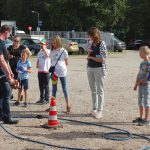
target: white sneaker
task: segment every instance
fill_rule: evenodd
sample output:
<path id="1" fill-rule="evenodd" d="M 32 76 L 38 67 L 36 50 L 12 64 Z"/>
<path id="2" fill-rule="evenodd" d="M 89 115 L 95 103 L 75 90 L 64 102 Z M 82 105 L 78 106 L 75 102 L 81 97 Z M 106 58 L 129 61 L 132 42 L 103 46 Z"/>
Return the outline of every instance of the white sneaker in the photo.
<path id="1" fill-rule="evenodd" d="M 102 112 L 101 111 L 97 111 L 99 112 L 95 113 L 94 118 L 98 119 L 102 117 Z"/>
<path id="2" fill-rule="evenodd" d="M 92 115 L 95 115 L 97 112 L 97 110 L 93 110 L 89 113 Z"/>

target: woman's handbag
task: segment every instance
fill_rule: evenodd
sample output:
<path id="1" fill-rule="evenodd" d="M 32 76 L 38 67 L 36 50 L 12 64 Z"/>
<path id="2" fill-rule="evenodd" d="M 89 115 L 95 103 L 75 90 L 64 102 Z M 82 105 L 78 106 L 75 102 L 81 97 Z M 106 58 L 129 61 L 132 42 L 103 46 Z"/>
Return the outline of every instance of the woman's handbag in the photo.
<path id="1" fill-rule="evenodd" d="M 55 70 L 55 66 L 51 66 L 49 70 L 50 73 L 53 74 Z"/>
<path id="2" fill-rule="evenodd" d="M 52 75 L 53 73 L 54 75 L 55 67 L 57 64 L 64 51 L 65 50 L 63 50 L 57 61 L 55 65 L 50 67 L 49 70 L 49 71 Z"/>

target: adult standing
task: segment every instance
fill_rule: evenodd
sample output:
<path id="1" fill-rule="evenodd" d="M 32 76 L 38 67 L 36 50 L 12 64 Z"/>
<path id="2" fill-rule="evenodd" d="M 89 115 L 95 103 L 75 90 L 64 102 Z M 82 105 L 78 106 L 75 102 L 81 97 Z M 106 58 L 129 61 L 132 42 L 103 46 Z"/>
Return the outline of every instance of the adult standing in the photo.
<path id="1" fill-rule="evenodd" d="M 20 44 L 21 39 L 19 35 L 15 35 L 13 39 L 13 45 L 12 45 L 8 47 L 8 50 L 9 54 L 8 52 L 9 63 L 12 71 L 14 75 L 14 79 L 18 79 L 18 73 L 16 71 L 17 64 L 21 56 L 22 49 L 23 50 L 27 48 L 25 46 Z M 13 99 L 13 95 L 12 93 L 11 99 Z M 23 97 L 24 96 L 21 96 L 21 101 Z"/>
<path id="2" fill-rule="evenodd" d="M 106 65 L 106 59 L 107 49 L 105 43 L 101 38 L 99 29 L 95 27 L 91 27 L 88 31 L 88 34 L 92 40 L 92 42 L 89 46 L 88 51 L 88 55 L 87 59 L 88 61 L 87 68 L 87 72 L 89 84 L 91 90 L 93 105 L 93 109 L 91 112 L 92 116 L 97 119 L 102 117 L 103 106 L 104 100 L 104 91 L 103 87 L 104 85 L 104 81 Z"/>
<path id="3" fill-rule="evenodd" d="M 5 25 L 3 25 L 0 29 L 0 118 L 5 122 L 3 123 L 10 124 L 17 124 L 18 122 L 18 120 L 12 120 L 11 118 L 10 111 L 10 107 L 9 102 L 11 94 L 11 89 L 10 85 L 8 81 L 9 81 L 13 78 L 13 74 L 9 65 L 8 58 L 8 53 L 4 43 L 4 39 L 5 41 L 10 35 L 10 30 L 9 26 Z"/>
<path id="4" fill-rule="evenodd" d="M 21 55 L 21 51 L 24 49 L 26 49 L 26 48 L 25 46 L 20 44 L 20 40 L 21 40 L 20 36 L 16 35 L 15 35 L 13 39 L 13 45 L 12 45 L 8 47 L 8 50 L 9 54 L 8 52 L 9 62 L 10 66 L 12 71 L 14 75 L 14 78 L 17 79 L 18 75 L 18 73 L 16 71 L 17 64 L 19 60 Z"/>

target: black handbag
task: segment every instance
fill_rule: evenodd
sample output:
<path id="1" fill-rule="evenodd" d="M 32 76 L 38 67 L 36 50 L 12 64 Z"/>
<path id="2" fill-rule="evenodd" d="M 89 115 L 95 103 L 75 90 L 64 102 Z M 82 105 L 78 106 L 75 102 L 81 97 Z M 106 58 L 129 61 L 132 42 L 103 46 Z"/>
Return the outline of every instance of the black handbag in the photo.
<path id="1" fill-rule="evenodd" d="M 55 66 L 51 66 L 49 70 L 50 73 L 53 74 L 55 70 Z"/>
<path id="2" fill-rule="evenodd" d="M 55 67 L 57 64 L 64 51 L 65 50 L 63 50 L 57 61 L 55 65 L 50 67 L 49 69 L 49 73 L 54 74 L 55 68 Z"/>

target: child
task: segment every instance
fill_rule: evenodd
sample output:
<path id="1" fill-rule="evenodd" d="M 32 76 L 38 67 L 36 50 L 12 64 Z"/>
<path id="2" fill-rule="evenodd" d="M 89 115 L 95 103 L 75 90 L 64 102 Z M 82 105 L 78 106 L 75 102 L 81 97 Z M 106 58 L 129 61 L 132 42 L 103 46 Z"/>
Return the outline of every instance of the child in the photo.
<path id="1" fill-rule="evenodd" d="M 100 36 L 100 32 L 99 29 L 95 27 L 91 27 L 88 31 L 88 35 L 89 35 L 93 42 L 89 45 L 88 50 L 88 54 L 87 61 L 88 59 L 87 69 L 87 73 L 89 84 L 91 91 L 92 98 L 93 104 L 93 109 L 91 112 L 92 116 L 97 119 L 101 118 L 102 116 L 103 107 L 104 99 L 104 88 L 103 90 L 105 74 L 106 65 L 105 61 L 106 62 L 107 49 L 104 40 L 103 42 Z"/>
<path id="2" fill-rule="evenodd" d="M 49 90 L 49 81 L 50 79 L 49 70 L 51 62 L 50 61 L 50 50 L 47 49 L 47 41 L 46 39 L 42 39 L 40 43 L 41 50 L 39 51 L 37 61 L 36 67 L 38 68 L 38 79 L 39 83 L 40 95 L 40 100 L 35 103 L 40 104 L 47 104 L 49 101 L 50 96 L 48 95 L 50 95 Z"/>
<path id="3" fill-rule="evenodd" d="M 143 59 L 143 60 L 140 65 L 140 70 L 137 76 L 136 82 L 134 88 L 134 90 L 137 90 L 137 87 L 139 87 L 138 94 L 138 101 L 140 117 L 134 120 L 133 119 L 133 123 L 139 122 L 137 123 L 140 125 L 150 125 L 149 116 L 150 100 L 150 62 L 149 58 L 150 50 L 147 46 L 142 46 L 139 50 L 139 54 L 141 59 Z M 143 117 L 143 113 L 145 113 L 144 120 Z"/>
<path id="4" fill-rule="evenodd" d="M 51 75 L 57 79 L 58 76 L 59 78 L 60 79 L 63 91 L 66 102 L 67 107 L 66 108 L 67 113 L 70 113 L 71 111 L 71 106 L 68 95 L 67 82 L 67 72 L 68 58 L 68 54 L 67 50 L 62 47 L 62 42 L 60 37 L 59 36 L 55 36 L 52 40 L 52 50 L 50 56 L 52 64 L 52 66 L 55 66 L 55 70 L 53 75 Z M 56 97 L 57 89 L 57 82 L 53 82 L 52 87 L 52 96 Z"/>
<path id="5" fill-rule="evenodd" d="M 29 60 L 28 59 L 30 56 L 29 50 L 27 48 L 23 50 L 22 49 L 21 55 L 21 59 L 18 61 L 16 70 L 18 74 L 18 78 L 20 85 L 20 87 L 18 91 L 18 98 L 17 102 L 16 102 L 13 104 L 17 106 L 20 105 L 20 101 L 22 90 L 23 87 L 24 89 L 25 99 L 24 106 L 27 107 L 27 97 L 28 83 L 29 73 L 31 73 L 31 64 Z"/>

